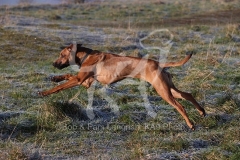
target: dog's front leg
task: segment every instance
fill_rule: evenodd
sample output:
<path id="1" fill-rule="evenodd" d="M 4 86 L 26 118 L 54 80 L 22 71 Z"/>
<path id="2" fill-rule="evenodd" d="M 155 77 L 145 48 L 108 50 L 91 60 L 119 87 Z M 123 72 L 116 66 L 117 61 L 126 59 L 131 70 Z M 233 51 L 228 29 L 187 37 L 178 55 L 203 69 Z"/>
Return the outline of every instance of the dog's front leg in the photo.
<path id="1" fill-rule="evenodd" d="M 70 80 L 65 83 L 59 85 L 47 91 L 41 92 L 39 92 L 39 95 L 42 96 L 46 96 L 51 94 L 54 93 L 58 92 L 65 89 L 73 87 L 79 85 L 79 82 L 77 78 L 74 78 Z"/>
<path id="2" fill-rule="evenodd" d="M 50 95 L 50 94 L 58 92 L 62 90 L 77 86 L 82 84 L 85 80 L 91 76 L 91 74 L 90 73 L 86 73 L 82 72 L 76 76 L 71 77 L 71 79 L 65 83 L 59 85 L 47 91 L 41 92 L 39 92 L 39 95 L 44 96 Z"/>

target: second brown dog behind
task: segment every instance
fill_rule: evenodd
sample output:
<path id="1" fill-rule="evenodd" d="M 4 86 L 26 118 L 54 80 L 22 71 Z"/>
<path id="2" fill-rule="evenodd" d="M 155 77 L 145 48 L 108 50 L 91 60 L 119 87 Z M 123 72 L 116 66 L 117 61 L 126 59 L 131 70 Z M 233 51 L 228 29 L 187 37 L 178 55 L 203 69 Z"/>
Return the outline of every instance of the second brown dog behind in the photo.
<path id="1" fill-rule="evenodd" d="M 56 82 L 66 80 L 68 81 L 55 87 L 47 91 L 39 92 L 39 95 L 44 96 L 64 90 L 75 86 L 82 85 L 89 88 L 94 80 L 96 80 L 103 84 L 110 84 L 121 80 L 129 77 L 132 78 L 138 78 L 146 81 L 150 83 L 155 89 L 160 96 L 167 102 L 171 105 L 182 115 L 186 122 L 189 127 L 194 130 L 194 124 L 190 121 L 184 108 L 176 99 L 184 99 L 190 101 L 196 107 L 200 114 L 200 115 L 205 116 L 205 111 L 198 103 L 193 97 L 190 93 L 183 92 L 177 89 L 174 85 L 170 74 L 163 69 L 166 67 L 171 67 L 180 66 L 186 63 L 190 59 L 192 55 L 188 55 L 182 60 L 178 62 L 171 62 L 162 64 L 158 62 L 153 60 L 134 57 L 126 56 L 121 56 L 114 54 L 106 53 L 98 51 L 83 47 L 80 45 L 74 45 L 72 44 L 62 50 L 59 57 L 53 64 L 53 66 L 59 69 L 62 69 L 71 65 L 72 64 L 77 64 L 80 69 L 79 73 L 76 75 L 72 75 L 68 74 L 60 76 L 56 76 L 51 79 Z"/>

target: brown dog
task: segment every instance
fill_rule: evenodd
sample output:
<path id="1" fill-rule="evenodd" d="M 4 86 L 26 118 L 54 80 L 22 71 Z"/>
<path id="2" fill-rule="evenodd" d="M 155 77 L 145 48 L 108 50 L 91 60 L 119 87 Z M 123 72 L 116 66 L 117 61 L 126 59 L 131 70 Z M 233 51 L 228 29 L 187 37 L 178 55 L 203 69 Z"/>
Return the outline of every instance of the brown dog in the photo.
<path id="1" fill-rule="evenodd" d="M 175 108 L 183 117 L 190 128 L 194 129 L 193 125 L 190 121 L 184 108 L 180 103 L 175 100 L 179 98 L 187 100 L 192 102 L 202 116 L 205 116 L 205 111 L 198 103 L 193 97 L 190 93 L 179 91 L 174 85 L 170 74 L 163 69 L 166 67 L 180 66 L 184 64 L 190 59 L 192 55 L 188 55 L 182 60 L 178 62 L 172 62 L 161 64 L 158 62 L 153 60 L 134 57 L 124 56 L 119 56 L 119 55 L 101 52 L 87 48 L 81 47 L 81 45 L 74 45 L 72 44 L 61 51 L 60 56 L 53 64 L 54 67 L 61 69 L 69 66 L 72 64 L 76 64 L 79 66 L 80 70 L 78 74 L 74 76 L 69 74 L 61 76 L 56 76 L 52 78 L 53 81 L 58 82 L 64 80 L 68 80 L 67 82 L 59 85 L 47 91 L 42 92 L 38 93 L 43 96 L 58 92 L 65 89 L 80 85 L 82 85 L 89 88 L 94 80 L 96 80 L 103 84 L 110 84 L 119 81 L 128 77 L 135 78 L 139 78 L 144 80 L 150 83 L 156 90 L 159 95 L 166 101 Z"/>

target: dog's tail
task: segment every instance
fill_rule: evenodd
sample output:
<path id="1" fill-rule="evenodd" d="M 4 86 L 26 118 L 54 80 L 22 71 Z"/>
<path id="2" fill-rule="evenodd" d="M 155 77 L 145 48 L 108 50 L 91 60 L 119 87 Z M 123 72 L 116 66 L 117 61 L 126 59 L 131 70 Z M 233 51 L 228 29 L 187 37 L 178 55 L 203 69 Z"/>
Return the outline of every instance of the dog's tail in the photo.
<path id="1" fill-rule="evenodd" d="M 175 67 L 180 66 L 184 64 L 191 58 L 192 54 L 190 54 L 186 56 L 183 60 L 176 62 L 169 62 L 160 64 L 159 62 L 159 65 L 161 68 L 171 67 Z"/>

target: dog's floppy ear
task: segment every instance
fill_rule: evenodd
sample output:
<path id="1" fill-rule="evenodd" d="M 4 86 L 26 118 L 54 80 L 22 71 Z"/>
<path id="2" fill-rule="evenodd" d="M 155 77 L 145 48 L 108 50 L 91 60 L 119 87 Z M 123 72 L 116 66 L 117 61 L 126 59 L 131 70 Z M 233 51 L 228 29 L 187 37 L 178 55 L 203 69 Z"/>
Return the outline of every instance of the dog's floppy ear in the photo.
<path id="1" fill-rule="evenodd" d="M 70 51 L 71 53 L 73 46 L 73 44 L 71 44 L 71 45 L 67 47 L 68 51 Z"/>

